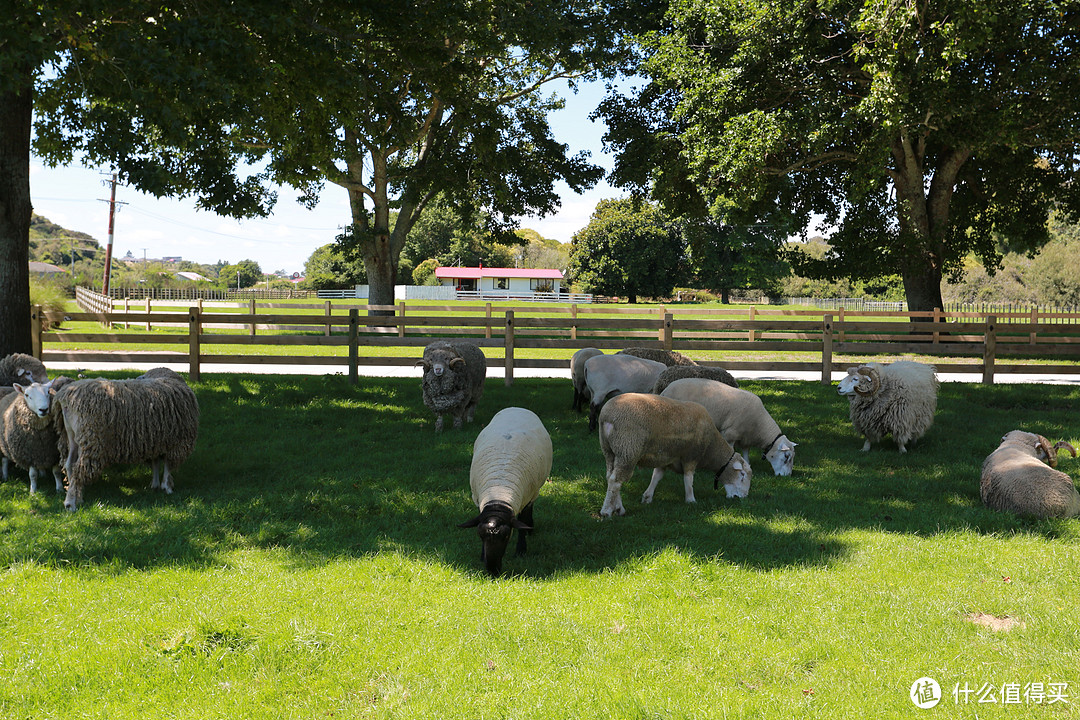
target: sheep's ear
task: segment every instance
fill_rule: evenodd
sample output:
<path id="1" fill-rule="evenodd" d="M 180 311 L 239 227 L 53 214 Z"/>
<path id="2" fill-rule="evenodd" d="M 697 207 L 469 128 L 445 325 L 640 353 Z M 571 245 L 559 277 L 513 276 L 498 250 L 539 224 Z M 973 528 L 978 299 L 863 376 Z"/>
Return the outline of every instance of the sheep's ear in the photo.
<path id="1" fill-rule="evenodd" d="M 457 527 L 462 528 L 468 528 L 477 527 L 481 520 L 481 515 L 478 515 L 471 519 L 465 522 L 458 524 Z"/>
<path id="2" fill-rule="evenodd" d="M 514 517 L 512 522 L 512 526 L 517 529 L 531 531 L 533 528 L 522 521 L 518 518 Z"/>

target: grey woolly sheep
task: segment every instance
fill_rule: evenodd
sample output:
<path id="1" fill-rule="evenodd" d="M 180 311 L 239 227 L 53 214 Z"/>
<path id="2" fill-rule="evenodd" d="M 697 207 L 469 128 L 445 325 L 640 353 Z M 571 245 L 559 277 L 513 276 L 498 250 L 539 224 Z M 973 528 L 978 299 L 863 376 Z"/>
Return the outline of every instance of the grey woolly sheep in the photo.
<path id="1" fill-rule="evenodd" d="M 624 354 L 660 362 L 669 367 L 678 366 L 695 366 L 697 363 L 688 357 L 678 352 L 658 348 L 640 347 L 631 347 L 620 351 L 616 354 Z"/>
<path id="2" fill-rule="evenodd" d="M 63 492 L 64 486 L 57 443 L 58 439 L 50 413 L 51 395 L 70 380 L 62 376 L 44 383 L 34 382 L 26 386 L 14 384 L 15 391 L 0 397 L 0 453 L 3 457 L 1 474 L 4 480 L 8 479 L 10 462 L 29 471 L 30 482 L 30 493 L 37 493 L 38 479 L 51 470 L 54 478 L 57 492 Z"/>
<path id="3" fill-rule="evenodd" d="M 1080 515 L 1080 497 L 1070 476 L 1051 467 L 1047 463 L 1056 465 L 1058 449 L 1065 447 L 1076 457 L 1076 450 L 1063 440 L 1052 447 L 1044 436 L 1015 429 L 1004 436 L 998 448 L 985 459 L 981 470 L 980 495 L 983 503 L 992 509 L 1043 518 L 1050 517 L 1071 517 Z"/>
<path id="4" fill-rule="evenodd" d="M 704 378 L 720 382 L 734 388 L 739 388 L 738 383 L 726 369 L 714 366 L 691 365 L 693 366 L 676 365 L 669 367 L 660 374 L 652 390 L 653 394 L 661 394 L 674 381 L 685 378 Z"/>
<path id="5" fill-rule="evenodd" d="M 663 363 L 638 357 L 630 354 L 615 354 L 613 355 L 598 355 L 587 360 L 585 364 L 585 379 L 590 397 L 589 429 L 595 431 L 600 410 L 610 398 L 618 394 L 631 392 L 648 393 L 655 384 L 657 378 L 666 367 Z"/>
<path id="6" fill-rule="evenodd" d="M 64 504 L 69 511 L 81 505 L 84 487 L 97 480 L 105 468 L 115 464 L 148 462 L 154 466 L 152 488 L 171 493 L 174 488 L 172 473 L 194 450 L 199 430 L 199 408 L 195 394 L 179 375 L 166 368 L 156 368 L 139 377 L 131 380 L 84 379 L 67 384 L 55 394 L 52 405 L 52 415 L 59 437 L 58 445 L 67 477 L 67 493 Z"/>
<path id="7" fill-rule="evenodd" d="M 776 476 L 789 476 L 792 471 L 796 443 L 791 442 L 765 408 L 761 399 L 755 394 L 712 380 L 701 378 L 683 378 L 671 383 L 662 393 L 664 397 L 695 402 L 704 406 L 721 435 L 734 447 L 745 452 L 748 447 L 761 449 L 763 459 L 768 460 Z"/>
<path id="8" fill-rule="evenodd" d="M 536 414 L 524 408 L 511 407 L 500 411 L 480 433 L 474 444 L 470 476 L 472 498 L 481 513 L 458 526 L 464 528 L 476 527 L 482 543 L 481 559 L 488 573 L 494 577 L 501 573 L 503 556 L 513 530 L 518 529 L 517 554 L 522 555 L 526 550 L 526 536 L 533 528 L 533 504 L 550 473 L 553 454 L 550 436 Z"/>
<path id="9" fill-rule="evenodd" d="M 461 428 L 463 421 L 472 422 L 477 405 L 483 393 L 487 370 L 486 359 L 482 351 L 476 344 L 466 341 L 452 341 L 438 340 L 426 345 L 422 360 L 415 364 L 423 366 L 422 388 L 424 404 L 436 415 L 436 433 L 443 430 L 443 414 L 452 414 L 454 428 Z"/>
<path id="10" fill-rule="evenodd" d="M 636 467 L 654 467 L 651 482 L 642 497 L 642 503 L 650 503 L 666 468 L 683 474 L 685 499 L 688 504 L 696 502 L 693 490 L 694 473 L 698 469 L 715 471 L 714 489 L 723 483 L 728 497 L 747 497 L 752 475 L 749 463 L 724 440 L 704 408 L 699 404 L 650 394 L 629 393 L 615 397 L 604 406 L 599 418 L 599 440 L 606 464 L 607 493 L 600 514 L 605 517 L 626 514 L 621 498 L 621 486 L 631 478 Z"/>
<path id="11" fill-rule="evenodd" d="M 33 356 L 22 353 L 14 353 L 0 359 L 0 386 L 6 387 L 16 383 L 27 385 L 33 382 L 44 383 L 48 381 L 47 371 L 42 362 Z"/>
<path id="12" fill-rule="evenodd" d="M 889 364 L 869 363 L 848 370 L 848 375 L 838 383 L 837 392 L 850 400 L 849 414 L 855 429 L 866 437 L 862 451 L 868 451 L 872 443 L 880 441 L 885 435 L 891 433 L 901 453 L 907 452 L 906 445 L 921 438 L 933 423 L 937 402 L 938 380 L 933 366 L 911 361 L 900 361 Z"/>
<path id="13" fill-rule="evenodd" d="M 591 347 L 586 347 L 575 352 L 570 361 L 570 371 L 574 392 L 572 407 L 574 411 L 580 413 L 583 403 L 591 399 L 585 380 L 584 366 L 586 361 L 592 357 L 604 354 L 601 350 Z"/>

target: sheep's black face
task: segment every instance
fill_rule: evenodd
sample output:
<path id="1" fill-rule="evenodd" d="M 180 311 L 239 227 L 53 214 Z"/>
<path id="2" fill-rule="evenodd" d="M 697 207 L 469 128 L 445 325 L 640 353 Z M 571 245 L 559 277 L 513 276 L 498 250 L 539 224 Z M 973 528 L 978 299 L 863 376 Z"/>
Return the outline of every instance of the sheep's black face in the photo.
<path id="1" fill-rule="evenodd" d="M 481 539 L 483 547 L 482 556 L 488 573 L 494 577 L 500 575 L 502 562 L 513 529 L 495 518 L 490 518 L 478 527 L 478 533 Z"/>

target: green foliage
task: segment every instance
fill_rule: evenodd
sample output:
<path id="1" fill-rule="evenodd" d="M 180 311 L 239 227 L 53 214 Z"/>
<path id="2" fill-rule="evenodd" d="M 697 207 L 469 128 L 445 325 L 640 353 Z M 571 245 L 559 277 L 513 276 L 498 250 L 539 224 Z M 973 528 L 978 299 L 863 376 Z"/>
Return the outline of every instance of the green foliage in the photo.
<path id="1" fill-rule="evenodd" d="M 340 289 L 366 283 L 366 274 L 363 262 L 355 259 L 348 259 L 337 244 L 331 243 L 317 248 L 305 263 L 304 286 L 313 289 Z"/>
<path id="2" fill-rule="evenodd" d="M 632 304 L 640 297 L 667 297 L 681 278 L 684 242 L 678 227 L 655 205 L 628 199 L 600 201 L 590 218 L 589 224 L 573 236 L 568 279 L 585 291 L 604 295 L 627 296 Z"/>
<path id="3" fill-rule="evenodd" d="M 421 262 L 413 271 L 412 280 L 415 285 L 421 285 L 437 284 L 437 280 L 435 277 L 435 271 L 439 264 L 434 258 L 430 258 Z"/>
<path id="4" fill-rule="evenodd" d="M 219 277 L 223 286 L 228 287 L 253 287 L 264 278 L 259 263 L 253 260 L 247 259 L 234 264 L 227 264 L 220 268 Z"/>

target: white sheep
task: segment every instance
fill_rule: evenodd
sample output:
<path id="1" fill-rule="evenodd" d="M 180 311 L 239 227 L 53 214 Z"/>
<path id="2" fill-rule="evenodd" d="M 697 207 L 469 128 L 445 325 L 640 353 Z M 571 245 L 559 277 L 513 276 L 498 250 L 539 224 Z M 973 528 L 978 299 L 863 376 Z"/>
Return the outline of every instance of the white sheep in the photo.
<path id="1" fill-rule="evenodd" d="M 590 397 L 589 430 L 595 430 L 597 426 L 597 419 L 602 407 L 611 397 L 623 393 L 649 393 L 654 386 L 658 377 L 667 367 L 664 363 L 638 357 L 634 355 L 621 353 L 612 355 L 598 355 L 587 360 L 585 364 L 585 378 Z"/>
<path id="2" fill-rule="evenodd" d="M 467 341 L 454 341 L 436 340 L 426 346 L 421 360 L 415 364 L 423 366 L 422 391 L 424 404 L 436 415 L 436 433 L 443 430 L 443 414 L 452 414 L 454 428 L 460 428 L 464 422 L 472 422 L 477 405 L 483 393 L 487 370 L 486 359 L 481 349 L 474 343 Z"/>
<path id="3" fill-rule="evenodd" d="M 739 387 L 737 380 L 724 368 L 717 366 L 689 365 L 675 365 L 667 368 L 659 376 L 652 390 L 653 394 L 662 394 L 668 385 L 677 380 L 685 378 L 704 378 L 720 382 L 735 388 Z"/>
<path id="4" fill-rule="evenodd" d="M 585 380 L 584 366 L 586 361 L 592 357 L 604 354 L 602 350 L 592 347 L 586 347 L 575 352 L 570 361 L 570 372 L 574 393 L 572 407 L 574 411 L 580 413 L 583 404 L 591 398 Z"/>
<path id="5" fill-rule="evenodd" d="M 682 378 L 674 381 L 663 390 L 662 396 L 680 400 L 696 402 L 704 406 L 721 434 L 734 448 L 744 451 L 751 447 L 761 449 L 763 459 L 768 460 L 776 476 L 786 476 L 791 475 L 796 444 L 790 441 L 764 407 L 763 403 L 758 396 L 746 390 L 735 388 L 718 381 L 701 378 Z"/>
<path id="6" fill-rule="evenodd" d="M 838 383 L 837 392 L 850 400 L 850 417 L 856 430 L 866 437 L 862 451 L 868 451 L 872 443 L 880 441 L 886 434 L 891 434 L 902 454 L 907 451 L 906 446 L 922 437 L 933 423 L 937 402 L 938 380 L 933 366 L 913 361 L 900 361 L 889 364 L 869 363 L 848 369 L 848 374 Z"/>
<path id="7" fill-rule="evenodd" d="M 7 387 L 15 383 L 27 385 L 33 382 L 43 383 L 48 381 L 47 371 L 42 362 L 31 355 L 20 353 L 13 353 L 0 359 L 0 386 Z"/>
<path id="8" fill-rule="evenodd" d="M 1038 517 L 1071 517 L 1080 515 L 1080 497 L 1070 476 L 1053 468 L 1057 463 L 1057 450 L 1067 448 L 1076 458 L 1076 451 L 1069 443 L 1062 441 L 1052 446 L 1044 436 L 1015 429 L 1003 436 L 999 447 L 983 461 L 980 482 L 980 495 L 984 504 L 993 509 Z"/>
<path id="9" fill-rule="evenodd" d="M 84 487 L 97 479 L 106 467 L 116 464 L 148 462 L 154 464 L 152 488 L 171 493 L 174 488 L 172 473 L 194 450 L 199 428 L 199 408 L 195 394 L 178 374 L 167 368 L 154 368 L 138 378 L 128 380 L 86 379 L 68 383 L 54 395 L 51 412 L 59 438 L 58 444 L 67 478 L 66 508 L 73 511 L 81 504 Z"/>
<path id="10" fill-rule="evenodd" d="M 502 560 L 513 529 L 518 529 L 517 555 L 525 554 L 526 536 L 533 528 L 533 504 L 550 473 L 553 453 L 550 437 L 539 417 L 528 409 L 509 407 L 498 412 L 478 436 L 474 444 L 470 475 L 472 498 L 480 513 L 458 526 L 464 528 L 476 527 L 482 543 L 481 559 L 490 575 L 497 576 L 501 573 Z"/>
<path id="11" fill-rule="evenodd" d="M 636 467 L 654 468 L 650 483 L 642 497 L 642 503 L 650 503 L 666 468 L 683 474 L 685 500 L 688 504 L 696 502 L 693 489 L 694 473 L 698 469 L 715 471 L 714 488 L 723 482 L 727 497 L 747 497 L 752 477 L 749 463 L 731 447 L 716 428 L 704 407 L 699 404 L 645 393 L 626 393 L 613 398 L 601 410 L 599 418 L 599 440 L 606 464 L 607 491 L 600 515 L 606 517 L 626 514 L 621 497 L 621 486 L 631 478 Z"/>
<path id="12" fill-rule="evenodd" d="M 14 384 L 15 391 L 0 397 L 0 453 L 3 457 L 1 475 L 6 480 L 9 475 L 9 462 L 28 470 L 30 481 L 30 493 L 37 493 L 38 479 L 51 470 L 54 479 L 57 492 L 63 492 L 64 486 L 57 443 L 58 439 L 50 413 L 52 392 L 60 388 L 67 382 L 69 378 L 61 377 L 44 383 L 34 382 L 27 386 Z"/>

